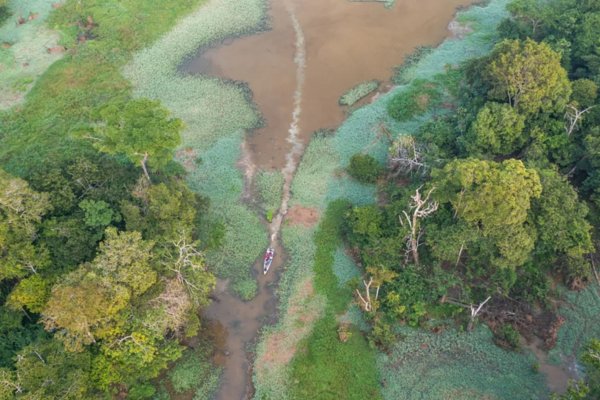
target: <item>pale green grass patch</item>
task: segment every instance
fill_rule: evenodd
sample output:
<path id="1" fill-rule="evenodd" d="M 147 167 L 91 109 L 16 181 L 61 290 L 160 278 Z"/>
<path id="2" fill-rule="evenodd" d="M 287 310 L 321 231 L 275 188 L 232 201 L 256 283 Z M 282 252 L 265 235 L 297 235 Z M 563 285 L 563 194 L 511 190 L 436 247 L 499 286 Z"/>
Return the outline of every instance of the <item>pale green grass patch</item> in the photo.
<path id="1" fill-rule="evenodd" d="M 8 5 L 10 15 L 0 27 L 0 109 L 7 109 L 22 101 L 37 79 L 51 64 L 63 56 L 62 52 L 49 52 L 48 49 L 58 46 L 60 35 L 46 26 L 46 20 L 52 10 L 52 4 L 57 0 L 9 0 Z M 22 24 L 17 24 L 17 18 L 24 17 L 26 22 Z"/>
<path id="2" fill-rule="evenodd" d="M 344 247 L 339 247 L 336 251 L 333 266 L 333 270 L 338 280 L 338 285 L 341 287 L 346 286 L 351 279 L 355 278 L 360 276 L 360 272 L 357 267 L 353 260 L 346 254 Z"/>
<path id="3" fill-rule="evenodd" d="M 236 166 L 244 133 L 260 125 L 261 119 L 252 103 L 249 90 L 243 85 L 204 76 L 182 76 L 178 71 L 178 66 L 188 57 L 194 56 L 200 48 L 208 47 L 226 38 L 244 35 L 266 27 L 266 0 L 212 0 L 181 20 L 179 24 L 150 47 L 138 52 L 131 63 L 124 69 L 124 74 L 132 83 L 136 96 L 158 99 L 187 124 L 183 134 L 182 147 L 194 150 L 203 161 L 197 169 L 189 174 L 188 180 L 191 187 L 211 199 L 216 217 L 222 220 L 226 227 L 224 244 L 222 248 L 207 255 L 208 264 L 222 277 L 230 279 L 234 290 L 245 299 L 253 297 L 256 292 L 256 283 L 251 274 L 252 265 L 268 244 L 267 232 L 256 215 L 240 201 L 243 188 L 243 178 Z"/>

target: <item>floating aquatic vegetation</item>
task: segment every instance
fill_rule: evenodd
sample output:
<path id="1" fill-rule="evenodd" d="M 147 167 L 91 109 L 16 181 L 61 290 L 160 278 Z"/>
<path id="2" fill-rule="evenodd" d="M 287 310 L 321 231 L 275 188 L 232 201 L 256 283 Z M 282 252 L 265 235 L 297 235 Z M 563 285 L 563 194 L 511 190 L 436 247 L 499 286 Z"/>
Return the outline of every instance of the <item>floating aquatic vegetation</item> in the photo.
<path id="1" fill-rule="evenodd" d="M 269 220 L 268 215 L 270 212 L 271 218 L 277 211 L 281 202 L 281 195 L 284 182 L 284 178 L 282 173 L 278 171 L 260 171 L 256 176 L 255 183 L 259 198 L 260 205 L 261 207 L 267 215 L 267 220 Z"/>
<path id="2" fill-rule="evenodd" d="M 433 400 L 450 399 L 466 399 L 484 398 L 514 400 L 542 398 L 547 394 L 543 375 L 534 371 L 535 358 L 531 355 L 521 355 L 501 349 L 493 343 L 493 336 L 487 327 L 482 326 L 469 333 L 456 331 L 452 329 L 438 334 L 406 327 L 399 331 L 401 338 L 392 348 L 389 354 L 380 354 L 378 358 L 379 369 L 382 375 L 384 399 L 429 399 Z"/>
<path id="3" fill-rule="evenodd" d="M 380 86 L 380 82 L 376 80 L 369 81 L 363 82 L 357 85 L 350 89 L 341 96 L 339 100 L 339 104 L 346 106 L 351 106 L 371 93 L 376 90 Z"/>
<path id="4" fill-rule="evenodd" d="M 583 348 L 590 339 L 600 337 L 600 299 L 600 287 L 592 283 L 586 289 L 579 292 L 573 291 L 569 291 L 565 292 L 564 304 L 559 310 L 559 314 L 566 320 L 558 332 L 557 344 L 549 353 L 551 362 L 560 363 L 569 362 L 573 365 L 580 356 Z"/>

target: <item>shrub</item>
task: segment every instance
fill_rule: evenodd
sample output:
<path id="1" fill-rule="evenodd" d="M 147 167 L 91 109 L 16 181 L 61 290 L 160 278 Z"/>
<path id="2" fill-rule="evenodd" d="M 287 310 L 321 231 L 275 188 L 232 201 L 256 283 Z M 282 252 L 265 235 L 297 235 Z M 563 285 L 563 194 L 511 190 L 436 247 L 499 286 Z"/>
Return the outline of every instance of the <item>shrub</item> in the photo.
<path id="1" fill-rule="evenodd" d="M 191 351 L 175 364 L 174 368 L 168 373 L 174 391 L 179 394 L 193 390 L 203 393 L 211 393 L 216 388 L 221 371 L 213 366 L 208 357 L 210 353 L 210 347 L 202 343 L 196 350 Z"/>
<path id="2" fill-rule="evenodd" d="M 397 340 L 397 338 L 394 332 L 392 327 L 389 323 L 385 322 L 383 318 L 377 317 L 373 326 L 373 328 L 369 336 L 369 345 L 376 347 L 385 352 L 387 352 L 391 347 Z"/>
<path id="3" fill-rule="evenodd" d="M 496 331 L 494 339 L 495 343 L 502 347 L 511 349 L 516 350 L 520 348 L 520 337 L 519 333 L 512 325 L 508 324 L 504 324 Z"/>
<path id="4" fill-rule="evenodd" d="M 377 179 L 383 171 L 383 167 L 371 156 L 367 154 L 354 154 L 351 159 L 347 171 L 351 176 L 360 182 L 365 183 L 375 183 Z"/>
<path id="5" fill-rule="evenodd" d="M 242 300 L 247 301 L 251 300 L 256 294 L 258 289 L 256 281 L 252 279 L 247 279 L 243 280 L 240 280 L 233 285 L 233 290 L 239 295 Z"/>
<path id="6" fill-rule="evenodd" d="M 400 92 L 394 96 L 388 105 L 388 112 L 392 117 L 398 121 L 406 121 L 416 116 L 423 114 L 427 111 L 438 105 L 441 99 L 441 95 L 436 84 L 432 82 L 424 81 L 415 81 L 407 90 Z"/>

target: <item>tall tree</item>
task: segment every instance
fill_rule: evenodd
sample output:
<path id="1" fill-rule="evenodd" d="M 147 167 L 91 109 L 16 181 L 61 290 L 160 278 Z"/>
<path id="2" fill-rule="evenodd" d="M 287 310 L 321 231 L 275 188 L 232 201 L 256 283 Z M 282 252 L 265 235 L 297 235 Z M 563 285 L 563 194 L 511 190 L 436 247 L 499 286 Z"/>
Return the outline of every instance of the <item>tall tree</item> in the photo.
<path id="1" fill-rule="evenodd" d="M 467 149 L 470 154 L 508 155 L 520 149 L 525 143 L 526 139 L 523 133 L 525 125 L 525 117 L 517 113 L 515 109 L 506 104 L 501 104 L 492 102 L 488 102 L 478 113 L 467 135 Z"/>
<path id="2" fill-rule="evenodd" d="M 43 215 L 51 208 L 47 194 L 37 192 L 31 189 L 26 181 L 11 176 L 0 169 L 0 280 L 24 277 L 31 274 L 35 274 L 49 264 L 48 252 L 43 248 L 34 243 L 37 238 L 37 231 Z"/>
<path id="3" fill-rule="evenodd" d="M 513 269 L 523 264 L 527 259 L 534 245 L 534 235 L 530 226 L 526 223 L 532 200 L 540 196 L 542 189 L 539 176 L 535 170 L 527 169 L 521 161 L 512 159 L 498 163 L 490 161 L 468 159 L 451 161 L 444 168 L 432 171 L 433 184 L 439 189 L 434 193 L 440 203 L 451 205 L 455 217 L 464 220 L 471 228 L 481 232 L 481 238 L 476 247 L 481 254 L 486 254 L 485 261 L 492 266 Z"/>
<path id="4" fill-rule="evenodd" d="M 96 122 L 93 128 L 93 133 L 87 136 L 100 151 L 110 154 L 123 154 L 133 162 L 141 166 L 147 179 L 150 180 L 147 166 L 162 167 L 173 159 L 175 149 L 180 143 L 180 133 L 184 126 L 180 119 L 170 117 L 168 110 L 162 107 L 159 102 L 146 99 L 135 99 L 133 100 L 112 102 L 98 110 L 96 114 Z"/>
<path id="5" fill-rule="evenodd" d="M 523 42 L 516 40 L 506 40 L 498 44 L 490 57 L 485 73 L 491 85 L 491 89 L 488 94 L 490 98 L 495 100 L 506 101 L 520 113 L 534 114 L 540 111 L 549 112 L 557 111 L 562 112 L 571 94 L 571 88 L 566 72 L 560 63 L 560 56 L 546 44 L 527 39 Z"/>

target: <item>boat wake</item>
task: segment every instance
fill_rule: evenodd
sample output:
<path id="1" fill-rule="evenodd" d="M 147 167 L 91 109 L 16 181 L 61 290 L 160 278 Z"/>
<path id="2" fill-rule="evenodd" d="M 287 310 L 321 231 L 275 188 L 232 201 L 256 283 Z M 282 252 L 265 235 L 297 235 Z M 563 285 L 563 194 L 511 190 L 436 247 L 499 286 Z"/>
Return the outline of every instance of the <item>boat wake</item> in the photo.
<path id="1" fill-rule="evenodd" d="M 298 138 L 300 129 L 299 127 L 302 108 L 302 100 L 306 66 L 306 47 L 304 33 L 300 24 L 297 18 L 293 4 L 288 0 L 284 1 L 285 7 L 290 17 L 296 35 L 294 62 L 296 66 L 296 88 L 294 94 L 294 106 L 287 140 L 292 146 L 286 157 L 286 163 L 282 172 L 284 177 L 284 181 L 281 205 L 278 213 L 273 220 L 270 227 L 271 233 L 271 245 L 272 247 L 280 232 L 282 221 L 288 210 L 288 204 L 290 199 L 292 182 L 303 148 L 303 144 Z"/>

